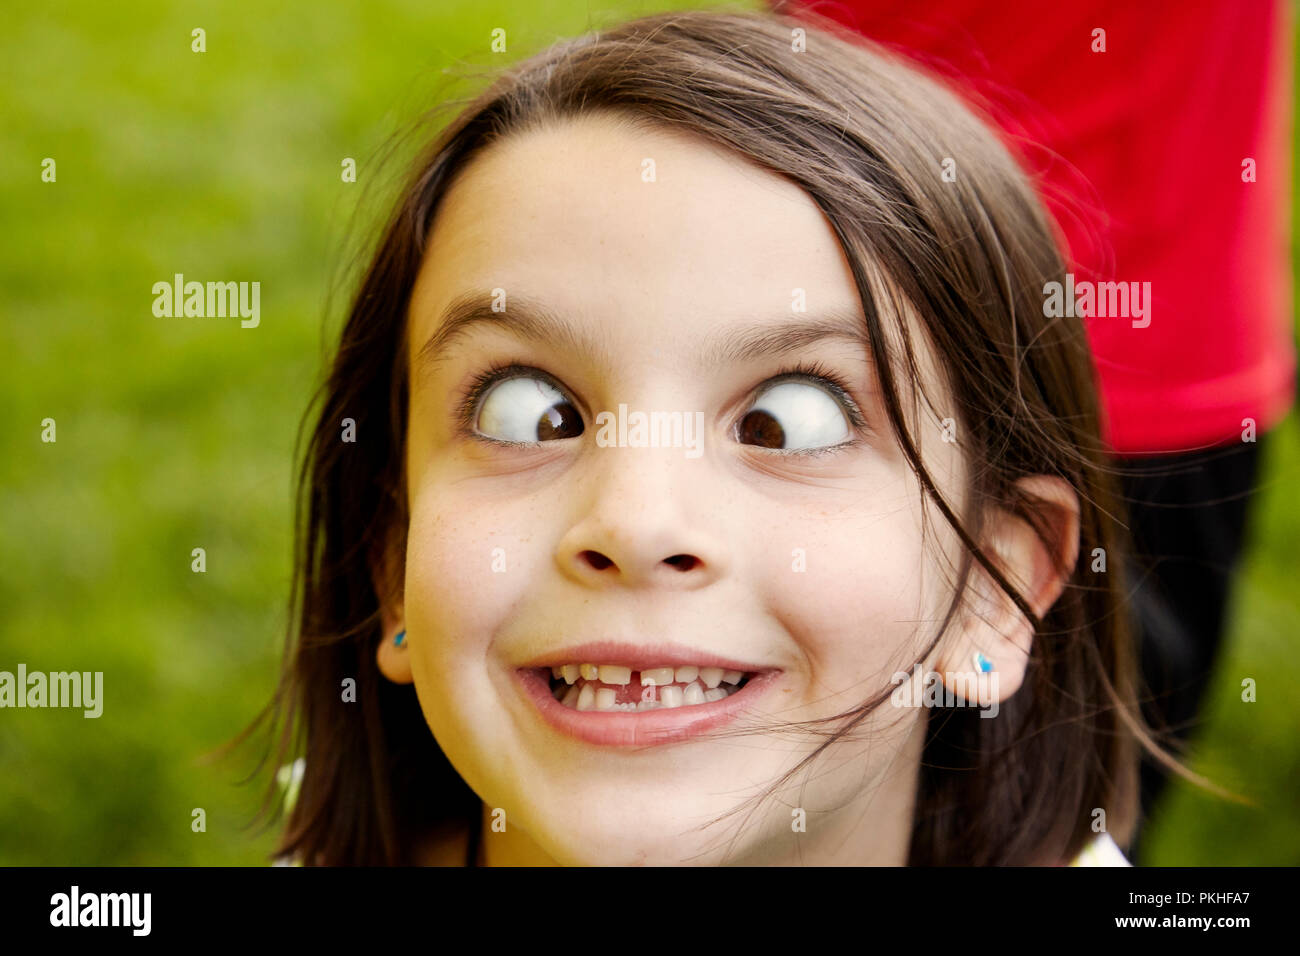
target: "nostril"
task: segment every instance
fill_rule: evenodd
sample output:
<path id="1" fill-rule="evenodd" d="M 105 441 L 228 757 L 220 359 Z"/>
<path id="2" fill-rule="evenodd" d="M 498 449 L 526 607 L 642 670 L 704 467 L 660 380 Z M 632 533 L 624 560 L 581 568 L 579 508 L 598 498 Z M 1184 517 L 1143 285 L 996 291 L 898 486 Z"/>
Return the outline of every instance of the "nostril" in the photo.
<path id="1" fill-rule="evenodd" d="M 581 557 L 597 570 L 603 570 L 611 566 L 613 562 L 605 556 L 596 551 L 586 550 L 581 553 Z"/>
<path id="2" fill-rule="evenodd" d="M 698 559 L 693 556 L 684 554 L 680 554 L 664 559 L 666 563 L 672 565 L 680 571 L 687 571 L 691 570 L 699 563 Z"/>

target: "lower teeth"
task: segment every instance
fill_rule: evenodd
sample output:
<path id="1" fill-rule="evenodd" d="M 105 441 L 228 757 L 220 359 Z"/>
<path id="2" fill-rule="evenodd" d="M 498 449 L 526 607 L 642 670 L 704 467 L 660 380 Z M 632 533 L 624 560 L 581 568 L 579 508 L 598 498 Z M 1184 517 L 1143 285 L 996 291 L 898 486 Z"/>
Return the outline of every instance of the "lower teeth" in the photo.
<path id="1" fill-rule="evenodd" d="M 733 694 L 743 687 L 748 681 L 747 675 L 734 685 L 724 684 L 710 690 L 697 680 L 685 685 L 677 684 L 644 687 L 642 700 L 634 702 L 617 703 L 616 699 L 621 688 L 603 686 L 599 683 L 580 679 L 570 686 L 565 680 L 552 678 L 551 695 L 565 707 L 582 711 L 601 711 L 640 712 L 657 709 L 672 709 L 715 702 Z"/>

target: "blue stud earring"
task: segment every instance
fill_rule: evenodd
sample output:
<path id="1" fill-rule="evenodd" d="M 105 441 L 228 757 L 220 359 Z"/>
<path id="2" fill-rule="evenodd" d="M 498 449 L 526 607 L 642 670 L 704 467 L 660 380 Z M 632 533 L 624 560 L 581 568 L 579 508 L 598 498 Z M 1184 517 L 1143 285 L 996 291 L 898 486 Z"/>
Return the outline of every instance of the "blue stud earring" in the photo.
<path id="1" fill-rule="evenodd" d="M 394 639 L 394 644 L 399 647 L 403 644 L 405 637 L 407 631 L 403 630 L 398 633 Z"/>
<path id="2" fill-rule="evenodd" d="M 994 666 L 992 660 L 982 653 L 977 651 L 973 656 L 973 660 L 977 671 L 981 673 L 988 673 L 994 670 Z"/>

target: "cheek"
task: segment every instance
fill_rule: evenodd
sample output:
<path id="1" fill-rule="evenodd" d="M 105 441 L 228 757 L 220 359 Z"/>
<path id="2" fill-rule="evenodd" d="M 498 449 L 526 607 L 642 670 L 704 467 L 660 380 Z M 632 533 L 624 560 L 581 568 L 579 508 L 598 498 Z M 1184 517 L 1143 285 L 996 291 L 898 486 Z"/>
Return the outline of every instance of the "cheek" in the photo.
<path id="1" fill-rule="evenodd" d="M 790 515 L 784 523 L 772 528 L 773 558 L 763 571 L 770 608 L 798 645 L 814 689 L 821 694 L 845 691 L 860 700 L 886 685 L 900 663 L 911 664 L 933 634 L 934 608 L 942 605 L 944 577 L 923 543 L 919 496 L 883 500 L 865 510 L 857 508 L 834 515 Z"/>
<path id="2" fill-rule="evenodd" d="M 407 553 L 405 607 L 408 627 L 416 638 L 410 644 L 413 678 L 424 716 L 439 746 L 469 785 L 478 791 L 500 771 L 491 756 L 508 720 L 498 703 L 499 688 L 494 687 L 486 662 L 491 652 L 492 636 L 526 593 L 527 567 L 537 559 L 526 552 L 531 538 L 525 514 L 510 504 L 495 502 L 489 507 L 468 499 L 453 482 L 412 499 Z"/>
<path id="3" fill-rule="evenodd" d="M 472 659 L 482 660 L 495 626 L 524 593 L 527 576 L 522 570 L 531 560 L 525 550 L 532 535 L 520 531 L 528 527 L 526 516 L 499 502 L 485 508 L 449 492 L 429 491 L 413 499 L 407 551 L 405 606 L 409 624 L 423 637 L 421 661 L 435 667 L 452 667 Z"/>

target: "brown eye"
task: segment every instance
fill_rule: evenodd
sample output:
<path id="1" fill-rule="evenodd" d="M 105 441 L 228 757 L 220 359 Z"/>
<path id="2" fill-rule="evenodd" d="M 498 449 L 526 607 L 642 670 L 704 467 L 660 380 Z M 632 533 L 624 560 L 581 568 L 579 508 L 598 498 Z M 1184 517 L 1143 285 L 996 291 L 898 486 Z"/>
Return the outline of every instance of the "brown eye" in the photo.
<path id="1" fill-rule="evenodd" d="M 769 412 L 754 408 L 743 418 L 737 429 L 737 438 L 741 443 L 773 448 L 785 448 L 785 434 L 778 421 Z"/>
<path id="2" fill-rule="evenodd" d="M 475 427 L 479 433 L 499 441 L 531 443 L 579 436 L 584 430 L 581 415 L 563 394 L 549 384 L 536 378 L 520 376 L 503 380 L 492 386 L 480 403 Z"/>
<path id="3" fill-rule="evenodd" d="M 846 442 L 851 436 L 850 423 L 840 403 L 824 389 L 801 382 L 785 381 L 763 391 L 736 427 L 736 437 L 741 443 L 776 449 L 792 450 L 828 447 Z"/>

